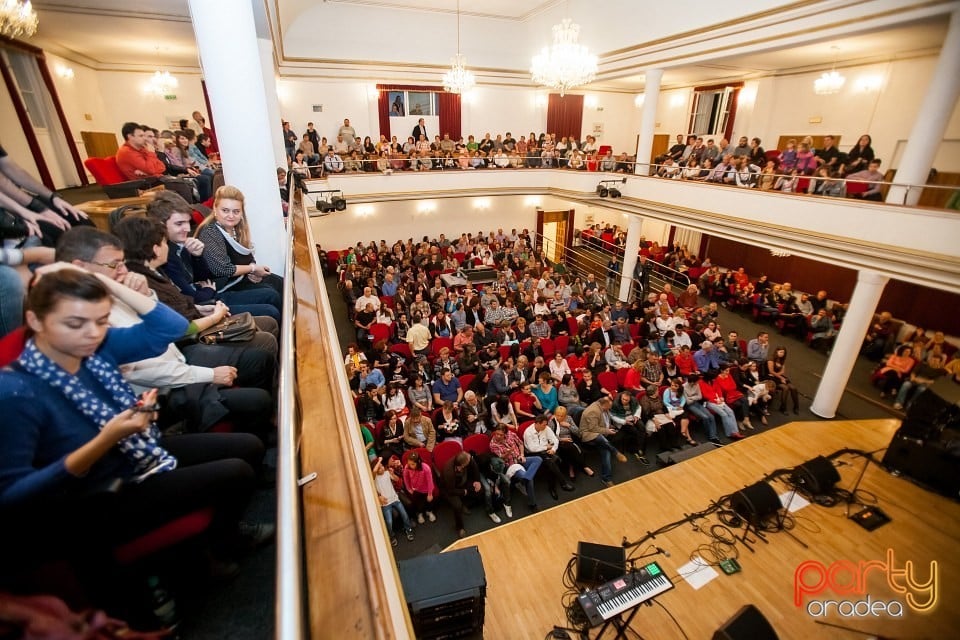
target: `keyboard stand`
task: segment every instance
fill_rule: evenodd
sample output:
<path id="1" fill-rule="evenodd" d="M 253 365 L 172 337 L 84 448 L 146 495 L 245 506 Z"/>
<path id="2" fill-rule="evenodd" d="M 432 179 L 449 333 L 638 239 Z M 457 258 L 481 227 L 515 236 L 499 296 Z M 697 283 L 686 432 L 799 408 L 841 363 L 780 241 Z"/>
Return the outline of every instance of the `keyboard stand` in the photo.
<path id="1" fill-rule="evenodd" d="M 627 631 L 633 619 L 643 602 L 640 602 L 630 610 L 625 620 L 623 617 L 626 612 L 621 612 L 605 621 L 601 627 L 594 640 L 601 640 L 608 628 L 612 625 L 617 634 L 613 636 L 613 640 L 628 640 Z M 634 631 L 635 634 L 642 640 L 642 636 Z"/>

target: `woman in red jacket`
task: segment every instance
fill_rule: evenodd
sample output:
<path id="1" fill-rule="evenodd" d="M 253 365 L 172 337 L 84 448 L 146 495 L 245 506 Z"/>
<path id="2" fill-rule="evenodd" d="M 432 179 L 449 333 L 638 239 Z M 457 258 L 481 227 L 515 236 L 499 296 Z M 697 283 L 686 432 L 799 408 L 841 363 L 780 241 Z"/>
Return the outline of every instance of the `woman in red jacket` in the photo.
<path id="1" fill-rule="evenodd" d="M 730 376 L 729 367 L 725 365 L 721 365 L 719 372 L 715 380 L 715 383 L 723 393 L 726 404 L 732 408 L 740 425 L 747 429 L 754 429 L 749 417 L 749 404 L 747 399 L 739 389 L 734 379 Z"/>

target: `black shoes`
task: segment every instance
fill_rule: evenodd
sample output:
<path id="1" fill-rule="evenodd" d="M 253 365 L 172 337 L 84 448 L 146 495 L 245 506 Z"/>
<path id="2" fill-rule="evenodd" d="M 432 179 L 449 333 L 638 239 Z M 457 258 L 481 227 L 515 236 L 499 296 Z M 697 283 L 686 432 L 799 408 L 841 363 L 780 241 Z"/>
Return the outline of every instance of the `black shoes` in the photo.
<path id="1" fill-rule="evenodd" d="M 260 546 L 271 541 L 275 537 L 276 531 L 275 525 L 271 523 L 261 522 L 252 522 L 242 521 L 238 524 L 237 533 L 241 546 L 252 549 Z"/>
<path id="2" fill-rule="evenodd" d="M 549 493 L 552 498 L 556 501 L 560 499 L 559 498 L 557 491 L 555 487 L 550 487 L 549 489 Z"/>
<path id="3" fill-rule="evenodd" d="M 561 485 L 561 489 L 565 491 L 572 492 L 575 488 L 573 484 L 568 482 Z"/>

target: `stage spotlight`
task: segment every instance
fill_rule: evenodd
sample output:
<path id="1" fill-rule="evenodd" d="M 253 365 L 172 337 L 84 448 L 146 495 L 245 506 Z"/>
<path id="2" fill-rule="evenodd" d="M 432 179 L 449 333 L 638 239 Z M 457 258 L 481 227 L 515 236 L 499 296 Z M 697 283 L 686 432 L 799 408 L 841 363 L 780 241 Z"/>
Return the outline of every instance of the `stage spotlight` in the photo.
<path id="1" fill-rule="evenodd" d="M 344 211 L 347 207 L 347 202 L 340 190 L 320 190 L 306 193 L 317 196 L 315 203 L 317 210 L 321 213 L 330 213 L 336 211 Z"/>
<path id="2" fill-rule="evenodd" d="M 613 198 L 618 198 L 622 197 L 621 191 L 615 187 L 609 185 L 620 183 L 621 184 L 626 184 L 626 177 L 618 180 L 604 180 L 599 183 L 596 188 L 596 192 L 599 197 L 604 198 L 608 197 Z"/>

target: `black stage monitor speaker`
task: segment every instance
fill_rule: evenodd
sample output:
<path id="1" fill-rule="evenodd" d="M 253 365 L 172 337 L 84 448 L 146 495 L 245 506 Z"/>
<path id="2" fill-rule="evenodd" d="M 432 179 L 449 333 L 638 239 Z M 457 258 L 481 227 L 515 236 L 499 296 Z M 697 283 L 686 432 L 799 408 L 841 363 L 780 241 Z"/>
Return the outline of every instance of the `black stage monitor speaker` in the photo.
<path id="1" fill-rule="evenodd" d="M 731 498 L 731 508 L 743 519 L 756 526 L 765 519 L 775 514 L 782 506 L 776 492 L 769 483 L 761 481 L 736 492 Z"/>
<path id="2" fill-rule="evenodd" d="M 791 480 L 799 488 L 813 495 L 822 495 L 830 493 L 836 483 L 840 481 L 840 476 L 832 462 L 823 456 L 818 456 L 803 463 L 794 469 Z"/>
<path id="3" fill-rule="evenodd" d="M 577 570 L 576 579 L 578 583 L 593 584 L 600 584 L 619 577 L 626 573 L 625 549 L 621 546 L 604 545 L 580 541 L 578 545 L 576 566 Z"/>
<path id="4" fill-rule="evenodd" d="M 474 547 L 418 557 L 398 562 L 398 570 L 417 639 L 451 638 L 468 636 L 481 637 L 484 620 L 486 583 L 484 570 L 478 548 Z"/>
<path id="5" fill-rule="evenodd" d="M 729 620 L 714 633 L 712 640 L 779 640 L 778 635 L 764 616 L 754 605 L 750 604 L 743 607 Z"/>

